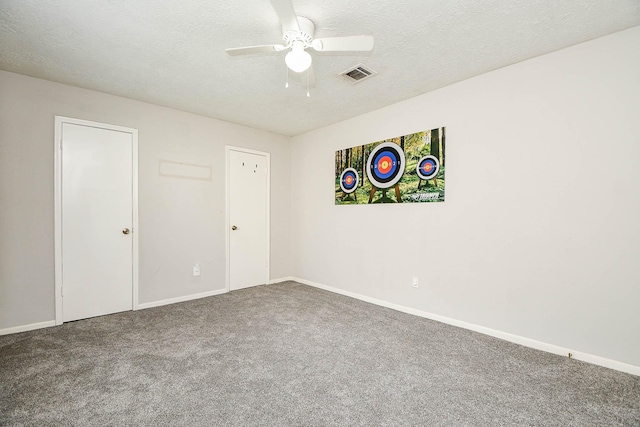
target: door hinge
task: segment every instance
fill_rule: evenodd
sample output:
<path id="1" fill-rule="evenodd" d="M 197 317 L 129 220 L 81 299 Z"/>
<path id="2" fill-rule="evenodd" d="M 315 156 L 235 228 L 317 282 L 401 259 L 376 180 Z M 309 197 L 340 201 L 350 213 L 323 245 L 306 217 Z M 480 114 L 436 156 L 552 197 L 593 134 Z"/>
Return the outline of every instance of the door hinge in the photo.
<path id="1" fill-rule="evenodd" d="M 59 142 L 59 147 L 61 151 L 63 149 L 62 138 Z"/>
<path id="2" fill-rule="evenodd" d="M 64 296 L 63 287 L 61 287 L 61 297 L 63 297 Z"/>

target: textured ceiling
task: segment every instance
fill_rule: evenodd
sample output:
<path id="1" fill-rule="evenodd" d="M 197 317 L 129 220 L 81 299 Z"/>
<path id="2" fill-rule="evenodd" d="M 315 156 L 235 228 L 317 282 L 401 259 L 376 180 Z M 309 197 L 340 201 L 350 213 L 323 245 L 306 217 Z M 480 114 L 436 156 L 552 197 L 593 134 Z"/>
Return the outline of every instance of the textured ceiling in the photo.
<path id="1" fill-rule="evenodd" d="M 366 54 L 333 54 L 312 52 L 316 80 L 309 99 L 301 81 L 292 79 L 289 89 L 285 89 L 286 71 L 283 52 L 229 58 L 224 48 L 281 42 L 280 23 L 268 0 L 92 0 L 0 0 L 0 69 L 153 103 L 287 135 L 294 135 L 350 118 L 494 69 L 640 24 L 640 0 L 416 0 L 394 1 L 353 0 L 293 0 L 297 14 L 315 21 L 317 37 L 370 34 L 375 37 L 374 51 Z M 377 76 L 355 85 L 346 82 L 337 74 L 360 62 L 378 72 Z"/>

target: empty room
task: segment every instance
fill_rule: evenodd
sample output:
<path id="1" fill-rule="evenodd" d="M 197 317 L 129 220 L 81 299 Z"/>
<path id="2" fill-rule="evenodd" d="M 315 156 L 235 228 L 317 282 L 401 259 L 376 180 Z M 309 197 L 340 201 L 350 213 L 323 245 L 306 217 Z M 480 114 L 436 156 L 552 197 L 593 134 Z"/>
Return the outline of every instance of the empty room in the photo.
<path id="1" fill-rule="evenodd" d="M 409 0 L 403 2 L 278 0 L 150 1 L 0 0 L 0 426 L 186 425 L 193 426 L 640 426 L 640 27 L 640 3 L 636 0 L 525 1 Z"/>

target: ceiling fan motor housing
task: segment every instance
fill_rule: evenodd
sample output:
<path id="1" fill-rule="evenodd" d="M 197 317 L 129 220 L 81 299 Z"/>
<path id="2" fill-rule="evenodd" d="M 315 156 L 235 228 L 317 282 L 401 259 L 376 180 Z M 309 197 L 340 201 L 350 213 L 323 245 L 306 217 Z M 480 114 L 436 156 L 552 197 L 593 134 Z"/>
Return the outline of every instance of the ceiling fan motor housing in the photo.
<path id="1" fill-rule="evenodd" d="M 283 40 L 286 46 L 289 47 L 296 41 L 300 41 L 304 43 L 305 47 L 309 46 L 312 44 L 315 27 L 314 23 L 309 19 L 301 16 L 297 16 L 298 23 L 301 31 L 284 30 Z"/>

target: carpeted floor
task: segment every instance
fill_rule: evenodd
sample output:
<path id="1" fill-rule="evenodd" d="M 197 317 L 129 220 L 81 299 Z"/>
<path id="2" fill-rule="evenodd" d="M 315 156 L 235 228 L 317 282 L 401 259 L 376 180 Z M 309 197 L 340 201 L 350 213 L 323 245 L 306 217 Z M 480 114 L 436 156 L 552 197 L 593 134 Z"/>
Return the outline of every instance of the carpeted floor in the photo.
<path id="1" fill-rule="evenodd" d="M 62 326 L 0 337 L 0 426 L 163 426 L 167 425 L 206 426 L 640 426 L 640 377 L 533 350 L 480 334 L 373 305 L 292 282 L 285 282 L 168 306 L 72 322 Z"/>

